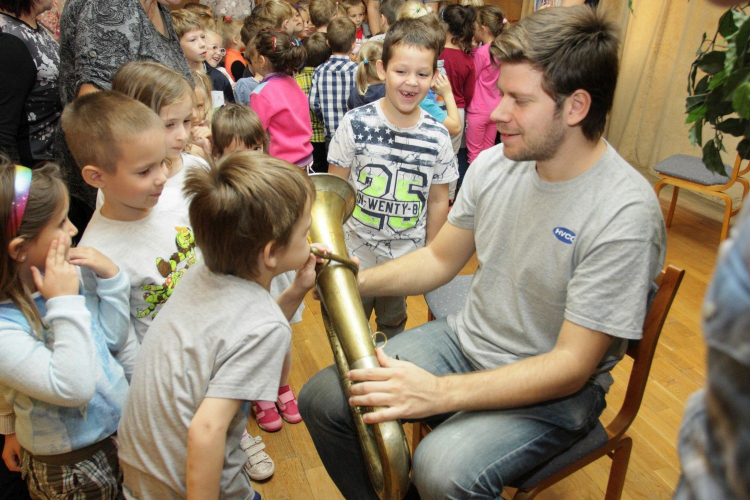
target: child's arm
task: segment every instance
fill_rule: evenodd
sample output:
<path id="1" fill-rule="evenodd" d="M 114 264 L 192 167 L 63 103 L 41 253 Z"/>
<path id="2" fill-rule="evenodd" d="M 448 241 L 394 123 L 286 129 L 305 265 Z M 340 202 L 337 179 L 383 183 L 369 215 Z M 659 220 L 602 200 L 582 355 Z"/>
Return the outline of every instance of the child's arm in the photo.
<path id="1" fill-rule="evenodd" d="M 449 208 L 449 184 L 435 184 L 433 183 L 430 188 L 427 201 L 426 241 L 425 244 L 428 245 L 437 234 L 447 219 Z"/>
<path id="2" fill-rule="evenodd" d="M 306 294 L 315 284 L 316 277 L 315 268 L 316 263 L 323 263 L 323 258 L 317 258 L 311 253 L 308 258 L 308 260 L 302 268 L 297 271 L 293 283 L 276 298 L 276 302 L 282 310 L 287 320 L 291 320 L 299 307 Z M 325 245 L 315 244 L 311 244 L 318 250 L 331 252 Z"/>
<path id="3" fill-rule="evenodd" d="M 351 169 L 337 166 L 333 164 L 329 164 L 329 168 L 328 173 L 331 174 L 336 175 L 346 180 L 349 180 L 350 174 Z"/>
<path id="4" fill-rule="evenodd" d="M 230 424 L 235 417 L 242 403 L 240 400 L 215 398 L 206 397 L 200 405 L 190 424 L 188 431 L 187 450 L 187 500 L 217 499 L 219 497 L 221 478 L 225 456 L 227 432 Z"/>
<path id="5" fill-rule="evenodd" d="M 322 117 L 322 111 L 320 105 L 318 93 L 317 82 L 318 81 L 317 72 L 313 74 L 309 95 L 309 101 L 310 109 L 317 117 Z"/>
<path id="6" fill-rule="evenodd" d="M 446 111 L 448 115 L 442 123 L 447 128 L 450 135 L 453 136 L 459 134 L 462 129 L 462 125 L 449 80 L 446 75 L 439 74 L 433 84 L 433 88 L 436 94 L 443 98 L 446 106 Z"/>
<path id="7" fill-rule="evenodd" d="M 128 331 L 130 323 L 130 310 L 129 303 L 130 285 L 127 273 L 121 272 L 116 264 L 100 252 L 92 247 L 76 247 L 69 250 L 70 264 L 90 269 L 95 274 L 96 284 L 96 294 L 99 298 L 98 309 L 94 315 L 94 319 L 104 334 L 109 351 L 119 351 L 124 347 L 128 339 Z"/>
<path id="8" fill-rule="evenodd" d="M 5 435 L 5 443 L 2 452 L 2 458 L 9 470 L 15 472 L 20 472 L 20 446 L 15 436 L 15 416 L 12 405 L 7 403 L 4 396 L 0 394 L 0 434 Z"/>
<path id="9" fill-rule="evenodd" d="M 54 343 L 51 349 L 35 338 L 20 323 L 15 329 L 9 321 L 0 333 L 0 383 L 33 398 L 64 407 L 76 407 L 89 403 L 95 392 L 95 377 L 89 376 L 96 368 L 96 352 L 91 333 L 91 315 L 86 307 L 84 296 L 78 295 L 79 280 L 76 268 L 65 260 L 66 245 L 57 239 L 52 241 L 46 260 L 44 277 L 36 267 L 30 267 L 36 287 L 46 300 L 47 312 L 44 321 L 54 332 Z"/>

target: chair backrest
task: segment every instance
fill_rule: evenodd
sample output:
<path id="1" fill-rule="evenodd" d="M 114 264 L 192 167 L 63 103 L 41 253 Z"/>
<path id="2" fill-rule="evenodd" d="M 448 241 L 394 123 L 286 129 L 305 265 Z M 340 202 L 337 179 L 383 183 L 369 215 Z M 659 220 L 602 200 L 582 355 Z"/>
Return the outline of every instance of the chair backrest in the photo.
<path id="1" fill-rule="evenodd" d="M 655 282 L 658 288 L 648 311 L 644 322 L 642 339 L 630 345 L 627 350 L 627 354 L 634 359 L 624 401 L 620 410 L 614 419 L 605 429 L 611 440 L 624 434 L 634 420 L 642 401 L 648 379 L 650 369 L 661 332 L 667 316 L 684 274 L 684 270 L 669 265 L 657 278 Z"/>

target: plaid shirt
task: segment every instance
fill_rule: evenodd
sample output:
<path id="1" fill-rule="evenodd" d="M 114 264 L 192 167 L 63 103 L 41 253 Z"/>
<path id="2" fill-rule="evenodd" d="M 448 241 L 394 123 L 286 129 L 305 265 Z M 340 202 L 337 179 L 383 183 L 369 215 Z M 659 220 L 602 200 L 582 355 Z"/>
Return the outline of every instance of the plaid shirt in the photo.
<path id="1" fill-rule="evenodd" d="M 313 74 L 309 97 L 310 107 L 314 114 L 322 117 L 325 131 L 326 140 L 330 140 L 338 127 L 339 122 L 347 111 L 347 100 L 356 77 L 357 64 L 351 61 L 347 55 L 332 55 L 328 61 L 317 67 Z"/>
<path id="2" fill-rule="evenodd" d="M 297 83 L 306 95 L 309 97 L 312 83 L 312 77 L 316 67 L 308 66 L 303 68 L 301 72 L 296 74 L 294 77 Z M 320 143 L 325 141 L 325 133 L 322 120 L 314 113 L 310 111 L 312 127 L 312 135 L 311 142 Z"/>

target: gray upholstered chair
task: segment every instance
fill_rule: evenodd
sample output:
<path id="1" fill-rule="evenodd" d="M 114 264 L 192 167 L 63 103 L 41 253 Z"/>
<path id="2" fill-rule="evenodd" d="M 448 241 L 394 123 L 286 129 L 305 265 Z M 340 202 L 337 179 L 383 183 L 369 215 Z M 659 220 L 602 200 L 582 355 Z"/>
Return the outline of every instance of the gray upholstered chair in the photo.
<path id="1" fill-rule="evenodd" d="M 750 170 L 750 164 L 746 165 L 744 169 L 741 168 L 742 159 L 737 155 L 734 166 L 724 165 L 726 176 L 708 170 L 701 158 L 688 155 L 679 154 L 668 157 L 653 167 L 662 179 L 655 186 L 657 197 L 664 186 L 673 185 L 673 193 L 668 214 L 666 220 L 666 226 L 670 228 L 680 188 L 684 188 L 720 198 L 725 201 L 725 209 L 720 240 L 723 241 L 727 236 L 731 217 L 739 212 L 741 205 L 748 193 L 749 185 L 748 180 L 742 177 Z M 725 191 L 738 182 L 744 187 L 738 207 L 733 207 L 732 199 Z"/>

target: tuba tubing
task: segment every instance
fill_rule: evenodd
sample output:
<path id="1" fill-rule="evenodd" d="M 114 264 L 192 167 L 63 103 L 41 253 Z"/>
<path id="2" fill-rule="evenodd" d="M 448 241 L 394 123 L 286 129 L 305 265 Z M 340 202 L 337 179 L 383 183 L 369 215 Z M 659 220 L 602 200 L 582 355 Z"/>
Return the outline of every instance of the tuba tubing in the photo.
<path id="1" fill-rule="evenodd" d="M 317 266 L 316 286 L 320 296 L 324 323 L 345 394 L 349 396 L 351 384 L 345 376 L 350 369 L 379 367 L 375 352 L 375 347 L 368 321 L 364 314 L 355 274 L 349 266 L 330 260 Z M 375 409 L 370 407 L 349 407 L 355 424 L 360 445 L 372 484 L 380 500 L 402 500 L 409 486 L 410 456 L 408 444 L 401 424 L 397 421 L 371 425 L 363 421 L 362 414 Z M 312 223 L 309 236 L 313 242 L 326 244 L 335 256 L 348 256 L 344 237 L 343 224 L 353 212 L 356 198 L 356 189 L 347 181 L 331 174 L 315 174 L 310 176 L 316 186 L 316 200 L 312 208 Z"/>

